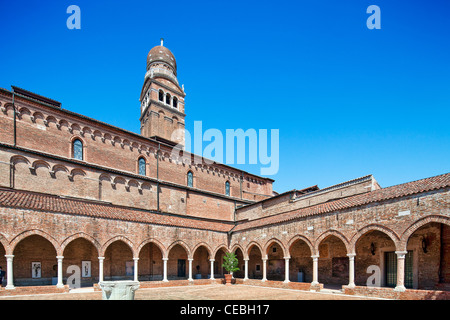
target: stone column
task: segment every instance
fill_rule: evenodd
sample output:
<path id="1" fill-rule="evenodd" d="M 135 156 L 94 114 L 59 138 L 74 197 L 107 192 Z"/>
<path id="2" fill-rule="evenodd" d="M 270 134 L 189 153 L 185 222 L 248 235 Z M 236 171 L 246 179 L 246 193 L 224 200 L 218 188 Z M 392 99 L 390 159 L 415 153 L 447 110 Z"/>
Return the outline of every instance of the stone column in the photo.
<path id="1" fill-rule="evenodd" d="M 407 251 L 396 251 L 397 257 L 397 284 L 394 290 L 397 291 L 402 292 L 406 290 L 405 286 L 404 285 L 405 265 L 405 257 L 407 253 Z"/>
<path id="2" fill-rule="evenodd" d="M 249 279 L 248 276 L 248 263 L 249 259 L 244 259 L 245 263 L 244 277 L 244 281 Z"/>
<path id="3" fill-rule="evenodd" d="M 289 277 L 289 262 L 290 258 L 285 257 L 284 260 L 285 258 L 285 278 L 284 283 L 288 283 L 290 282 Z"/>
<path id="4" fill-rule="evenodd" d="M 262 259 L 263 263 L 263 277 L 262 281 L 267 281 L 266 274 L 266 266 L 267 258 L 264 258 Z"/>
<path id="5" fill-rule="evenodd" d="M 134 262 L 134 281 L 137 282 L 138 282 L 138 262 L 139 258 L 133 258 Z"/>
<path id="6" fill-rule="evenodd" d="M 14 285 L 13 284 L 13 261 L 14 255 L 5 255 L 5 256 L 7 260 L 7 287 L 6 285 L 5 289 L 15 289 Z"/>
<path id="7" fill-rule="evenodd" d="M 311 256 L 313 259 L 313 280 L 311 284 L 313 286 L 319 285 L 318 278 L 318 261 L 319 255 L 315 255 Z"/>
<path id="8" fill-rule="evenodd" d="M 167 275 L 167 264 L 168 258 L 163 258 L 163 280 L 164 282 L 168 282 Z"/>
<path id="9" fill-rule="evenodd" d="M 211 275 L 210 279 L 212 280 L 216 280 L 214 278 L 214 261 L 215 261 L 214 259 L 210 259 L 211 267 Z"/>
<path id="10" fill-rule="evenodd" d="M 57 256 L 57 266 L 58 278 L 56 287 L 59 288 L 60 288 L 64 287 L 63 282 L 63 256 Z"/>
<path id="11" fill-rule="evenodd" d="M 189 265 L 189 276 L 188 281 L 193 281 L 192 274 L 192 265 L 193 259 L 188 259 Z"/>
<path id="12" fill-rule="evenodd" d="M 103 282 L 104 280 L 103 264 L 105 257 L 98 257 L 99 261 L 99 282 Z"/>
<path id="13" fill-rule="evenodd" d="M 355 274 L 354 261 L 356 254 L 352 253 L 353 254 L 347 254 L 347 255 L 349 258 L 349 282 L 348 287 L 351 288 L 355 288 L 355 285 L 354 280 Z"/>

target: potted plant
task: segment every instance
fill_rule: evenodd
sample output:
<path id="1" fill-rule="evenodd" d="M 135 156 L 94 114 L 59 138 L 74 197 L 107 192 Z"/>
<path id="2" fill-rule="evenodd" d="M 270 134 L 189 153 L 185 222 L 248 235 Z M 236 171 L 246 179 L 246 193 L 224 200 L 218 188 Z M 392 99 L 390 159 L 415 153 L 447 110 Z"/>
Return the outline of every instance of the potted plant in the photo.
<path id="1" fill-rule="evenodd" d="M 225 281 L 226 285 L 231 285 L 232 273 L 241 270 L 237 267 L 238 265 L 238 260 L 235 254 L 231 252 L 232 253 L 226 253 L 224 257 L 224 262 L 221 266 L 230 274 L 225 274 Z"/>

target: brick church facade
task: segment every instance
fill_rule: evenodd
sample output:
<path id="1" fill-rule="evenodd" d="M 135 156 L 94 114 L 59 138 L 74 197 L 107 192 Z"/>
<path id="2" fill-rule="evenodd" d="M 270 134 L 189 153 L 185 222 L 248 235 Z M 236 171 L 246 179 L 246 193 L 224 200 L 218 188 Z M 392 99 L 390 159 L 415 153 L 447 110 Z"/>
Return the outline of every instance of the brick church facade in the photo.
<path id="1" fill-rule="evenodd" d="M 398 298 L 448 298 L 450 287 L 450 173 L 384 188 L 370 175 L 321 189 L 316 186 L 277 194 L 271 189 L 274 181 L 226 165 L 194 160 L 195 155 L 173 156 L 174 145 L 184 144 L 185 94 L 177 79 L 177 67 L 174 55 L 162 44 L 150 50 L 147 59 L 147 69 L 141 95 L 141 134 L 136 134 L 64 109 L 59 102 L 16 87 L 11 90 L 0 89 L 0 264 L 7 275 L 0 294 L 13 294 L 23 288 L 37 288 L 44 293 L 48 288 L 66 290 L 71 266 L 79 267 L 82 286 L 95 286 L 101 280 L 132 279 L 140 281 L 142 287 L 182 284 L 220 282 L 223 277 L 222 259 L 226 252 L 236 252 L 241 270 L 233 274 L 237 283 L 293 288 L 318 291 L 328 287 L 338 287 L 348 294 L 362 294 Z"/>

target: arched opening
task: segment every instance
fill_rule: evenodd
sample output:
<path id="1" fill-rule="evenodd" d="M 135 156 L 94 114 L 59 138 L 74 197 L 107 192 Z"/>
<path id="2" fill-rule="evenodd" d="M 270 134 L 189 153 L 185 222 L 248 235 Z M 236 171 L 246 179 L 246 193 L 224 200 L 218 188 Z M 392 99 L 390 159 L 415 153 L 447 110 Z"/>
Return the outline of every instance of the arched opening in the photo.
<path id="1" fill-rule="evenodd" d="M 29 286 L 56 285 L 57 281 L 57 253 L 55 248 L 50 241 L 39 235 L 31 235 L 21 240 L 15 247 L 13 253 L 14 257 L 13 262 L 14 284 L 16 286 Z"/>
<path id="2" fill-rule="evenodd" d="M 283 281 L 285 277 L 285 262 L 283 250 L 281 246 L 277 242 L 273 242 L 267 249 L 267 259 L 268 257 L 267 264 L 267 280 Z"/>
<path id="3" fill-rule="evenodd" d="M 263 275 L 263 266 L 262 255 L 261 251 L 258 246 L 254 245 L 252 245 L 248 250 L 248 259 L 249 257 L 248 266 L 248 275 L 249 279 L 262 279 Z"/>
<path id="4" fill-rule="evenodd" d="M 445 290 L 450 291 L 450 225 L 435 222 L 431 222 L 422 226 L 416 230 L 409 236 L 407 244 L 407 251 L 413 253 L 409 260 L 407 254 L 405 258 L 405 287 L 408 288 L 432 290 Z M 407 272 L 412 269 L 412 273 Z"/>
<path id="5" fill-rule="evenodd" d="M 105 252 L 104 269 L 104 280 L 133 280 L 134 272 L 134 267 L 133 254 L 131 249 L 124 241 L 120 240 L 116 240 L 108 246 Z"/>
<path id="6" fill-rule="evenodd" d="M 323 283 L 324 288 L 342 289 L 342 285 L 347 285 L 349 282 L 349 260 L 346 247 L 343 241 L 335 235 L 329 235 L 321 241 L 319 245 L 318 274 L 318 279 L 319 283 Z"/>
<path id="7" fill-rule="evenodd" d="M 290 256 L 289 271 L 289 280 L 295 282 L 312 282 L 313 278 L 313 262 L 311 256 L 313 255 L 309 246 L 303 239 L 298 239 L 293 242 L 289 249 Z"/>
<path id="8" fill-rule="evenodd" d="M 192 269 L 192 273 L 193 279 L 206 279 L 210 277 L 210 255 L 206 247 L 202 245 L 198 247 L 195 251 L 193 256 Z"/>
<path id="9" fill-rule="evenodd" d="M 192 171 L 189 171 L 187 174 L 187 186 L 189 187 L 193 187 L 193 175 Z"/>
<path id="10" fill-rule="evenodd" d="M 138 161 L 138 174 L 144 176 L 146 176 L 146 160 L 142 157 L 140 157 Z"/>
<path id="11" fill-rule="evenodd" d="M 168 257 L 167 274 L 168 280 L 179 280 L 188 278 L 188 254 L 184 247 L 179 244 L 177 244 L 171 248 Z"/>
<path id="12" fill-rule="evenodd" d="M 2 279 L 0 274 L 0 287 L 2 287 L 6 286 L 6 281 L 7 265 L 7 261 L 5 256 L 6 254 L 6 250 L 3 245 L 4 244 L 0 243 L 0 271 L 4 276 L 5 279 Z"/>
<path id="13" fill-rule="evenodd" d="M 228 273 L 222 266 L 224 262 L 224 259 L 223 259 L 227 251 L 223 248 L 220 248 L 216 253 L 214 259 L 214 278 L 224 278 L 224 274 Z"/>
<path id="14" fill-rule="evenodd" d="M 236 248 L 234 252 L 238 260 L 238 266 L 240 270 L 233 273 L 233 277 L 236 278 L 244 278 L 245 273 L 245 269 L 244 256 L 243 252 L 240 248 Z"/>
<path id="15" fill-rule="evenodd" d="M 358 286 L 366 286 L 369 281 L 369 286 L 378 286 L 377 284 L 382 287 L 396 287 L 397 260 L 396 253 L 395 255 L 396 247 L 394 241 L 384 232 L 377 230 L 370 230 L 360 237 L 355 244 L 355 284 Z"/>
<path id="16" fill-rule="evenodd" d="M 173 97 L 173 106 L 174 108 L 178 108 L 178 101 L 177 97 Z"/>
<path id="17" fill-rule="evenodd" d="M 138 278 L 139 281 L 159 281 L 163 280 L 163 256 L 162 251 L 159 246 L 152 242 L 149 242 L 143 246 L 139 253 L 139 257 Z"/>
<path id="18" fill-rule="evenodd" d="M 161 90 L 159 90 L 159 101 L 164 102 L 164 92 Z"/>
<path id="19" fill-rule="evenodd" d="M 72 144 L 73 144 L 72 153 L 73 158 L 77 160 L 81 160 L 82 161 L 84 157 L 83 150 L 83 144 L 81 140 L 77 139 L 75 139 Z"/>
<path id="20" fill-rule="evenodd" d="M 225 194 L 226 196 L 230 196 L 230 182 L 228 181 L 226 181 L 225 186 Z"/>
<path id="21" fill-rule="evenodd" d="M 80 283 L 81 287 L 88 287 L 92 286 L 99 281 L 99 267 L 98 258 L 99 254 L 97 249 L 91 242 L 84 238 L 77 238 L 69 243 L 65 248 L 63 252 L 63 276 L 64 274 L 63 283 L 66 284 L 68 278 L 72 273 L 67 273 L 68 267 L 74 265 L 80 267 Z"/>
<path id="22" fill-rule="evenodd" d="M 170 94 L 166 94 L 166 104 L 171 105 L 171 95 Z"/>

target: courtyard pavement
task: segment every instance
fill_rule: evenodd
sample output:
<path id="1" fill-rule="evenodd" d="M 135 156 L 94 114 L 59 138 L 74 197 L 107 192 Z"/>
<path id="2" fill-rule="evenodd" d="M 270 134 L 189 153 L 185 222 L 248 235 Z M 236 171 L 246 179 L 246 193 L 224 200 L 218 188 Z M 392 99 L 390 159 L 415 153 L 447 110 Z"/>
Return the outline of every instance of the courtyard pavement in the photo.
<path id="1" fill-rule="evenodd" d="M 217 284 L 211 285 L 184 286 L 174 287 L 152 288 L 139 289 L 135 292 L 135 300 L 375 300 L 375 298 L 345 295 L 341 293 L 337 293 L 333 290 L 326 290 L 323 292 L 312 292 L 288 289 L 274 288 L 234 284 L 236 285 L 228 286 Z M 82 288 L 80 289 L 72 290 L 68 293 L 14 296 L 0 297 L 0 301 L 3 300 L 102 300 L 102 292 L 94 292 L 92 288 Z"/>

